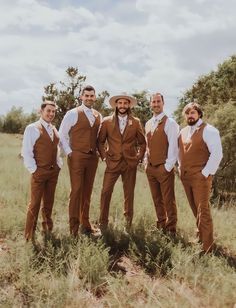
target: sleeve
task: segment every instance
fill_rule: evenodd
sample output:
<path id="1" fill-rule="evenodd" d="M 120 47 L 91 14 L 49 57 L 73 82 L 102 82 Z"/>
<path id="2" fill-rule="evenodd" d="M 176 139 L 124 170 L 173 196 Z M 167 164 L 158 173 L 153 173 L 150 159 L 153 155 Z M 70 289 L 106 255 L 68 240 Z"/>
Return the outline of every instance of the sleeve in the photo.
<path id="1" fill-rule="evenodd" d="M 209 158 L 205 166 L 202 171 L 202 173 L 206 178 L 210 175 L 214 175 L 216 172 L 222 159 L 223 155 L 222 150 L 222 146 L 219 131 L 211 125 L 207 125 L 204 129 L 203 134 L 203 139 L 207 146 L 210 153 L 210 154 Z"/>
<path id="2" fill-rule="evenodd" d="M 76 124 L 77 119 L 76 118 L 77 114 L 70 111 L 66 113 L 61 123 L 59 131 L 60 141 L 60 146 L 66 155 L 70 154 L 72 151 L 71 147 L 70 146 L 70 141 L 69 132 L 72 126 Z"/>
<path id="3" fill-rule="evenodd" d="M 178 143 L 179 129 L 179 125 L 172 119 L 168 118 L 167 122 L 164 129 L 166 134 L 167 134 L 168 142 L 169 143 L 167 156 L 165 164 L 165 169 L 170 172 L 173 168 L 178 158 Z"/>
<path id="4" fill-rule="evenodd" d="M 144 157 L 146 149 L 146 141 L 145 136 L 140 120 L 138 120 L 138 123 L 137 134 L 136 134 L 138 146 L 139 147 L 138 160 L 142 161 Z"/>
<path id="5" fill-rule="evenodd" d="M 107 137 L 107 128 L 106 121 L 103 120 L 101 126 L 98 137 L 97 144 L 98 150 L 102 160 L 106 157 L 105 149 L 105 145 Z"/>
<path id="6" fill-rule="evenodd" d="M 27 168 L 30 173 L 34 173 L 36 171 L 37 167 L 36 162 L 34 157 L 33 148 L 34 150 L 34 145 L 39 136 L 39 133 L 36 127 L 30 125 L 26 127 L 23 138 L 22 150 L 22 154 L 24 162 L 25 167 Z"/>

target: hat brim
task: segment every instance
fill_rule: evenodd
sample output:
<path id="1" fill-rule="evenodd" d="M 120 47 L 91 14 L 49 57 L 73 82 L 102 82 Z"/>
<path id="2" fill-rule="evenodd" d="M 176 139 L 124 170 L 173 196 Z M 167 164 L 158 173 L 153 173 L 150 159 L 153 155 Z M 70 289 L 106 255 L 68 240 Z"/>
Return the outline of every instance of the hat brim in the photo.
<path id="1" fill-rule="evenodd" d="M 130 101 L 130 108 L 135 107 L 133 106 L 137 105 L 137 101 L 136 98 L 133 97 L 128 95 L 115 95 L 117 96 L 112 96 L 109 100 L 110 107 L 111 106 L 114 110 L 116 107 L 116 103 L 118 99 L 124 98 Z"/>

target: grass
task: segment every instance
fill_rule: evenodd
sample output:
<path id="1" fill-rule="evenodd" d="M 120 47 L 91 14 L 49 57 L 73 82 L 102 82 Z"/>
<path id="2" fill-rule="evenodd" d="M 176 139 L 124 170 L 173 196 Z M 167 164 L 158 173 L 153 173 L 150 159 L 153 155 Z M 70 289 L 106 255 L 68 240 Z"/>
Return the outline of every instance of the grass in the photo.
<path id="1" fill-rule="evenodd" d="M 219 248 L 214 254 L 200 256 L 200 246 L 188 243 L 195 233 L 195 220 L 187 203 L 181 184 L 176 179 L 176 194 L 178 209 L 178 236 L 174 239 L 154 229 L 156 217 L 145 174 L 138 172 L 135 194 L 134 222 L 132 232 L 128 235 L 123 232 L 123 195 L 121 181 L 116 184 L 111 203 L 109 229 L 103 238 L 94 239 L 83 236 L 76 240 L 69 237 L 68 216 L 69 179 L 66 162 L 59 177 L 53 214 L 55 228 L 53 236 L 45 241 L 40 234 L 40 218 L 37 230 L 37 244 L 25 243 L 23 235 L 29 192 L 29 175 L 18 155 L 21 148 L 21 136 L 0 134 L 0 175 L 0 307 L 167 307 L 233 307 L 236 302 L 236 241 L 235 237 L 236 223 L 236 206 L 232 202 L 220 208 L 213 204 L 212 209 L 216 242 Z M 99 214 L 99 202 L 104 169 L 104 164 L 100 164 L 96 176 L 91 205 L 91 221 L 96 224 Z"/>

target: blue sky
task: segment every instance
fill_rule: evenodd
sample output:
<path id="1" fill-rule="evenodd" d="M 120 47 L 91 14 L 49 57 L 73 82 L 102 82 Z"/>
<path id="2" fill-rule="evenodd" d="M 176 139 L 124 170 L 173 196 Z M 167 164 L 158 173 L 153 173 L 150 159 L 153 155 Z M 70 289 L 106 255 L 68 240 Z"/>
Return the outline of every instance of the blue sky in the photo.
<path id="1" fill-rule="evenodd" d="M 65 79 L 65 71 L 68 66 L 78 67 L 81 73 L 87 76 L 87 83 L 94 85 L 98 93 L 106 89 L 112 95 L 121 92 L 133 93 L 137 91 L 147 90 L 151 93 L 158 91 L 164 93 L 167 113 L 171 114 L 184 91 L 189 88 L 198 77 L 217 68 L 217 64 L 223 61 L 236 52 L 236 42 L 235 38 L 236 28 L 236 2 L 232 0 L 225 1 L 221 0 L 129 0 L 111 1 L 105 0 L 77 1 L 55 0 L 51 1 L 33 0 L 16 0 L 8 1 L 0 0 L 0 33 L 1 37 L 0 52 L 0 114 L 6 113 L 13 105 L 23 107 L 25 112 L 30 112 L 40 105 L 44 86 L 51 82 L 58 82 Z"/>

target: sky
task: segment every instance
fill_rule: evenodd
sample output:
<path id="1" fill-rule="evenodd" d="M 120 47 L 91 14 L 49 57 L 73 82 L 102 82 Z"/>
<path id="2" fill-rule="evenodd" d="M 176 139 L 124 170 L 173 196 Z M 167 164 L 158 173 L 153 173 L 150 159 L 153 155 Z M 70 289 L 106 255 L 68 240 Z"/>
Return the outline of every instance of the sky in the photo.
<path id="1" fill-rule="evenodd" d="M 86 83 L 95 86 L 97 94 L 106 89 L 112 96 L 125 92 L 130 94 L 144 90 L 150 93 L 160 92 L 164 95 L 166 112 L 169 116 L 176 108 L 179 99 L 188 88 L 201 76 L 217 69 L 217 65 L 236 53 L 236 0 L 116 0 L 49 0 L 0 0 L 0 114 L 6 114 L 12 106 L 23 107 L 24 112 L 30 112 L 40 106 L 45 86 L 52 82 L 58 83 L 62 80 L 66 80 L 65 72 L 68 66 L 78 67 L 80 73 L 87 76 Z"/>

